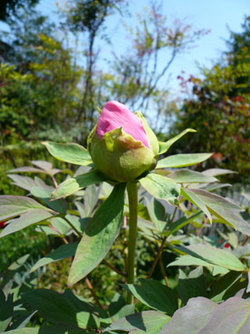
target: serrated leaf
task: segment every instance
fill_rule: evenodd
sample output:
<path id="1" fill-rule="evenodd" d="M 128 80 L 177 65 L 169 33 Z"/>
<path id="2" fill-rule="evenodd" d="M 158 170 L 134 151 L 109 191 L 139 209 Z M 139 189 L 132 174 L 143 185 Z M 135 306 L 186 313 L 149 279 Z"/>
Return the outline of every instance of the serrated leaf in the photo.
<path id="1" fill-rule="evenodd" d="M 36 201 L 30 198 L 22 196 L 21 196 L 2 195 L 4 196 L 0 196 L 0 221 L 14 217 L 25 213 L 30 210 L 39 209 L 51 212 L 53 213 L 54 211 L 42 205 Z"/>
<path id="2" fill-rule="evenodd" d="M 180 185 L 176 184 L 176 182 L 164 176 L 158 174 L 150 173 L 145 177 L 140 179 L 139 181 L 143 187 L 144 188 L 154 197 L 156 198 L 165 200 L 171 203 L 176 203 L 180 192 Z"/>
<path id="3" fill-rule="evenodd" d="M 72 143 L 63 143 L 47 142 L 43 142 L 43 143 L 46 147 L 51 155 L 57 159 L 63 161 L 74 164 L 79 165 L 88 165 L 92 163 L 92 160 L 87 150 L 82 146 L 78 144 Z"/>
<path id="4" fill-rule="evenodd" d="M 100 206 L 89 223 L 81 240 L 77 249 L 75 257 L 70 270 L 68 281 L 69 285 L 73 285 L 84 277 L 98 265 L 104 258 L 111 247 L 119 232 L 123 219 L 124 195 L 126 184 L 119 184 L 114 187 L 112 192 L 105 202 Z"/>
<path id="5" fill-rule="evenodd" d="M 62 245 L 45 256 L 35 263 L 35 265 L 31 268 L 30 272 L 32 272 L 43 266 L 47 265 L 47 264 L 55 262 L 61 260 L 65 258 L 74 256 L 78 245 L 78 243 L 72 243 L 70 244 Z"/>
<path id="6" fill-rule="evenodd" d="M 210 158 L 212 154 L 213 153 L 197 153 L 193 154 L 178 154 L 170 156 L 167 157 L 158 161 L 156 168 L 175 168 L 191 166 L 202 162 Z"/>
<path id="7" fill-rule="evenodd" d="M 84 188 L 90 185 L 100 183 L 107 180 L 107 177 L 103 175 L 103 174 L 96 170 L 93 170 L 85 174 L 80 175 L 74 178 L 70 178 L 66 180 L 58 186 L 58 188 L 53 192 L 51 197 L 53 200 L 57 199 L 71 195 Z"/>
<path id="8" fill-rule="evenodd" d="M 196 130 L 188 128 L 189 129 L 186 129 L 176 136 L 170 139 L 166 142 L 159 142 L 159 151 L 158 155 L 160 155 L 167 152 L 170 147 L 183 136 L 188 133 L 191 132 L 196 132 Z"/>
<path id="9" fill-rule="evenodd" d="M 179 170 L 168 175 L 168 177 L 174 180 L 175 182 L 180 183 L 206 183 L 215 182 L 218 180 L 217 179 L 211 176 L 208 176 L 198 172 L 187 169 L 182 169 L 184 170 Z"/>
<path id="10" fill-rule="evenodd" d="M 141 301 L 142 303 L 159 311 L 164 312 L 170 315 L 172 315 L 178 307 L 177 298 L 176 294 L 173 290 L 157 281 L 153 280 L 144 279 L 140 279 L 140 285 L 134 284 L 128 284 L 124 286 L 130 293 L 134 295 L 134 297 Z"/>

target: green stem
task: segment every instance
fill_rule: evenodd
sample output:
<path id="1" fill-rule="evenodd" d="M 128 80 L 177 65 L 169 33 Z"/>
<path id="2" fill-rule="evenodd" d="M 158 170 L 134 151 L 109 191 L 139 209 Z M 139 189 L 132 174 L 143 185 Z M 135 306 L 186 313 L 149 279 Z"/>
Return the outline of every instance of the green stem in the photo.
<path id="1" fill-rule="evenodd" d="M 128 250 L 128 264 L 127 283 L 129 284 L 133 284 L 134 282 L 135 266 L 135 256 L 136 244 L 137 222 L 137 213 L 138 203 L 137 184 L 132 182 L 127 184 L 127 188 L 129 204 L 129 227 Z M 133 302 L 133 296 L 129 293 L 128 292 L 127 299 L 127 303 L 130 304 Z"/>
<path id="2" fill-rule="evenodd" d="M 81 238 L 82 236 L 81 232 L 77 230 L 73 224 L 64 216 L 63 218 L 67 223 L 74 231 L 76 234 L 77 235 Z"/>

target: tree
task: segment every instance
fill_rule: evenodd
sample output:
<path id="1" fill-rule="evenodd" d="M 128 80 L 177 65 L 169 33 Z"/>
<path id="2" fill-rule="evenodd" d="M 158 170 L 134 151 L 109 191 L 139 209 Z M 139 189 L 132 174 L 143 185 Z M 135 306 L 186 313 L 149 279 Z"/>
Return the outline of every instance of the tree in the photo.
<path id="1" fill-rule="evenodd" d="M 171 22 L 162 13 L 162 2 L 152 1 L 147 11 L 143 14 L 137 16 L 137 25 L 133 27 L 127 27 L 131 41 L 130 46 L 123 55 L 115 55 L 114 61 L 110 65 L 111 70 L 106 77 L 106 95 L 127 104 L 133 110 L 141 110 L 148 118 L 155 130 L 159 130 L 160 124 L 164 126 L 164 120 L 167 118 L 162 116 L 170 115 L 169 110 L 170 105 L 169 92 L 167 85 L 168 74 L 175 59 L 180 53 L 187 49 L 196 41 L 207 32 L 204 30 L 196 30 L 190 25 L 178 20 Z M 160 118 L 162 122 L 159 122 Z"/>
<path id="2" fill-rule="evenodd" d="M 172 128 L 172 134 L 181 131 L 187 127 L 195 128 L 199 132 L 191 138 L 189 137 L 179 142 L 179 146 L 176 146 L 176 150 L 184 152 L 190 151 L 193 152 L 199 148 L 199 152 L 215 152 L 213 158 L 208 161 L 207 167 L 225 167 L 236 171 L 240 173 L 233 176 L 235 181 L 247 182 L 249 166 L 248 157 L 249 131 L 248 123 L 249 95 L 249 83 L 250 65 L 248 60 L 249 54 L 249 18 L 245 19 L 242 33 L 232 33 L 228 44 L 229 49 L 224 58 L 210 69 L 202 69 L 203 80 L 192 76 L 187 80 L 180 76 L 183 85 L 186 89 L 191 83 L 192 87 L 192 95 L 185 100 L 175 123 Z"/>
<path id="3" fill-rule="evenodd" d="M 11 18 L 11 16 L 16 15 L 19 9 L 26 5 L 31 6 L 32 6 L 38 3 L 40 1 L 38 0 L 1 0 L 0 5 L 0 20 L 3 21 L 9 21 L 7 20 Z"/>
<path id="4" fill-rule="evenodd" d="M 94 46 L 97 35 L 104 23 L 108 15 L 110 15 L 115 9 L 116 11 L 125 0 L 77 0 L 69 3 L 69 8 L 66 13 L 66 24 L 72 32 L 87 33 L 88 37 L 87 42 L 87 47 L 84 53 L 86 63 L 84 81 L 84 87 L 81 102 L 79 106 L 77 121 L 83 120 L 85 123 L 89 124 L 89 129 L 91 129 L 93 125 L 93 115 L 96 109 L 94 86 L 94 64 L 96 63 L 98 52 L 96 52 Z"/>
<path id="5" fill-rule="evenodd" d="M 15 53 L 8 54 L 5 60 L 0 66 L 0 154 L 3 159 L 1 167 L 4 171 L 28 161 L 41 158 L 43 149 L 39 141 L 43 140 L 66 141 L 79 140 L 82 132 L 86 131 L 85 127 L 75 125 L 76 114 L 79 97 L 78 86 L 82 72 L 79 67 L 73 64 L 71 50 L 64 47 L 52 34 L 51 26 L 44 17 L 40 17 L 36 12 L 23 13 L 23 19 L 11 24 L 13 39 L 9 39 Z M 41 33 L 41 28 L 46 34 Z"/>
<path id="6" fill-rule="evenodd" d="M 1 0 L 0 5 L 0 21 L 3 21 L 7 24 L 15 23 L 18 19 L 20 14 L 24 11 L 23 10 L 28 8 L 29 10 L 38 3 L 39 0 Z M 3 35 L 5 34 L 1 33 L 0 40 L 0 61 L 4 59 L 8 59 L 10 56 L 13 57 L 15 53 L 11 44 L 9 40 L 4 40 Z"/>

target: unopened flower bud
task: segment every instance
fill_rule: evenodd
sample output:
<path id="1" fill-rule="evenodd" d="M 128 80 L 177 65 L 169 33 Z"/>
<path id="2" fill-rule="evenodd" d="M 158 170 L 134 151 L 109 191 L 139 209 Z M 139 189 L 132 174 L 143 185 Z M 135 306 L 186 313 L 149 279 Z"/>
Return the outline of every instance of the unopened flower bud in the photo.
<path id="1" fill-rule="evenodd" d="M 99 170 L 112 179 L 119 182 L 128 182 L 137 178 L 142 174 L 153 169 L 156 164 L 159 147 L 157 138 L 140 112 L 133 113 L 124 105 L 116 101 L 109 101 L 104 106 L 103 110 L 100 115 L 97 124 L 91 132 L 88 139 L 88 149 L 93 160 L 98 170 Z"/>

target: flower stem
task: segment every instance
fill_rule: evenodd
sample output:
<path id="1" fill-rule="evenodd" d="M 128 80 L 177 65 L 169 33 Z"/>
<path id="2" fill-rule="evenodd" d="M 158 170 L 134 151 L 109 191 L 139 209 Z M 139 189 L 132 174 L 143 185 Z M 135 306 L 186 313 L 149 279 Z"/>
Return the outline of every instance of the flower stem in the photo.
<path id="1" fill-rule="evenodd" d="M 137 211 L 138 203 L 137 184 L 132 182 L 127 184 L 127 188 L 129 204 L 129 227 L 128 250 L 128 264 L 127 283 L 129 284 L 134 284 L 135 262 L 136 239 L 137 227 Z M 130 304 L 133 302 L 133 297 L 128 291 L 127 298 L 127 303 Z"/>

